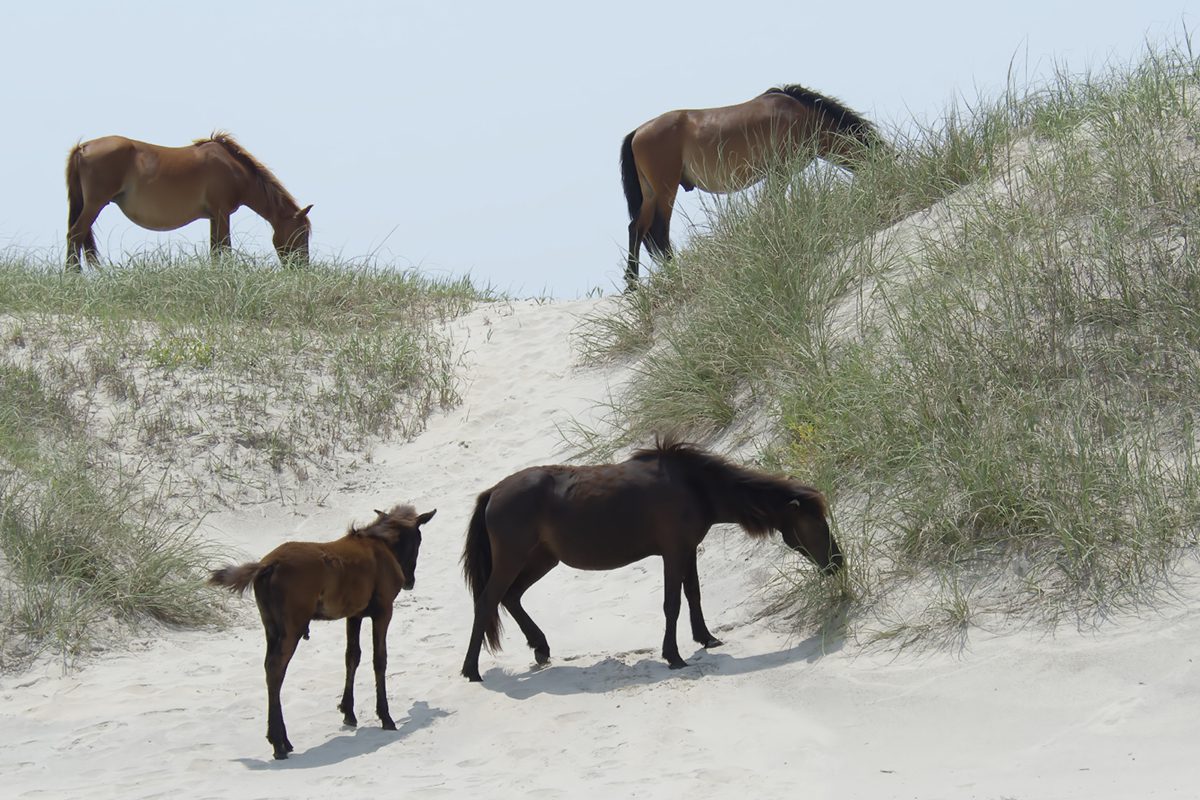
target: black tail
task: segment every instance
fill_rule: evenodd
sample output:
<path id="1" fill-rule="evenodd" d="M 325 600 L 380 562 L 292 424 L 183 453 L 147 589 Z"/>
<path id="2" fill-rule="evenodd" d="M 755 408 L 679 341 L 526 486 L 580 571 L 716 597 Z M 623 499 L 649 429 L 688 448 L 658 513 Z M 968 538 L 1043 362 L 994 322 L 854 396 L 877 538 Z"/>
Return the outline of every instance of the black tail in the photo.
<path id="1" fill-rule="evenodd" d="M 620 162 L 623 186 L 631 222 L 636 220 L 640 212 L 643 200 L 642 193 L 632 150 L 632 141 L 635 131 L 631 131 L 625 138 L 621 147 Z"/>
<path id="2" fill-rule="evenodd" d="M 244 593 L 246 590 L 265 569 L 270 569 L 259 562 L 249 562 L 239 566 L 229 565 L 220 569 L 211 571 L 208 581 L 210 585 L 224 587 L 235 593 Z"/>
<path id="3" fill-rule="evenodd" d="M 464 575 L 476 602 L 481 598 L 492 572 L 492 556 L 491 545 L 485 519 L 486 508 L 491 496 L 492 490 L 490 489 L 479 495 L 475 509 L 469 524 L 466 541 L 462 557 Z M 490 619 L 485 621 L 485 637 L 489 649 L 494 652 L 500 649 L 501 622 L 497 608 Z"/>
<path id="4" fill-rule="evenodd" d="M 622 174 L 622 181 L 631 223 L 635 222 L 640 215 L 644 200 L 632 147 L 632 140 L 636 130 L 626 136 L 622 144 L 620 162 Z M 652 257 L 658 260 L 671 256 L 668 221 L 656 206 L 649 230 L 645 234 L 643 241 Z"/>
<path id="5" fill-rule="evenodd" d="M 79 174 L 79 164 L 81 157 L 82 145 L 77 143 L 68 156 L 66 172 L 69 205 L 68 228 L 72 226 L 82 213 L 84 202 L 81 180 Z"/>

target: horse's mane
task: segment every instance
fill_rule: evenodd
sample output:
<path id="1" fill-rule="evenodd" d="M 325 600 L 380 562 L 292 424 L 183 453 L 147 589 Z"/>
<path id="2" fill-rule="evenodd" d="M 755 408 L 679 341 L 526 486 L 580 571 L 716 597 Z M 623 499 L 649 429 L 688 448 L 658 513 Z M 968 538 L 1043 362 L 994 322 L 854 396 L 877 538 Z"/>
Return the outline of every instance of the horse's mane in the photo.
<path id="1" fill-rule="evenodd" d="M 863 144 L 869 146 L 881 140 L 879 133 L 873 124 L 835 98 L 819 93 L 797 84 L 790 84 L 769 89 L 763 94 L 783 94 L 820 112 L 834 122 L 836 131 L 845 133 L 857 139 Z"/>
<path id="2" fill-rule="evenodd" d="M 229 132 L 216 130 L 207 138 L 194 140 L 192 145 L 197 146 L 209 143 L 216 143 L 225 148 L 233 158 L 243 165 L 255 178 L 260 183 L 269 204 L 276 210 L 294 211 L 299 209 L 299 204 L 270 170 L 240 145 Z"/>
<path id="3" fill-rule="evenodd" d="M 713 479 L 706 482 L 706 489 L 712 490 L 718 487 L 724 491 L 723 499 L 728 510 L 738 517 L 738 523 L 753 537 L 765 536 L 775 530 L 777 509 L 794 498 L 814 504 L 821 515 L 828 516 L 824 499 L 820 492 L 790 479 L 739 465 L 726 458 L 669 434 L 657 439 L 654 446 L 637 450 L 630 456 L 630 460 L 664 459 L 683 464 L 695 473 Z"/>
<path id="4" fill-rule="evenodd" d="M 418 515 L 414 506 L 405 504 L 395 506 L 388 512 L 386 517 L 379 517 L 367 526 L 360 528 L 352 525 L 349 530 L 348 535 L 357 536 L 377 537 L 384 533 L 383 528 L 391 529 L 395 527 L 397 522 L 410 527 L 416 526 Z"/>

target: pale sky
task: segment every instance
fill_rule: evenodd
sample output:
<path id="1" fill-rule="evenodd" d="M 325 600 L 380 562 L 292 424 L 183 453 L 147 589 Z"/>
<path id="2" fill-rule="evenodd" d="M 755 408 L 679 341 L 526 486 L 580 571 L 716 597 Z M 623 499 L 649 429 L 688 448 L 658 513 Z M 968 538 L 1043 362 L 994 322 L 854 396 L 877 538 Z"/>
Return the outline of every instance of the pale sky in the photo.
<path id="1" fill-rule="evenodd" d="M 25 249 L 57 259 L 63 257 L 67 210 L 64 170 L 66 154 L 75 141 L 113 134 L 174 146 L 223 128 L 272 169 L 302 205 L 313 203 L 313 252 L 419 269 L 432 275 L 470 274 L 476 282 L 516 294 L 568 297 L 621 287 L 628 221 L 618 167 L 619 143 L 637 125 L 669 109 L 736 104 L 778 84 L 797 83 L 836 97 L 888 130 L 917 118 L 933 121 L 956 98 L 966 103 L 1001 93 L 1011 72 L 1033 86 L 1062 66 L 1076 72 L 1136 61 L 1148 42 L 1179 42 L 1196 23 L 1200 0 L 962 2 L 821 3 L 734 1 L 556 3 L 366 2 L 67 2 L 41 1 L 5 5 L 0 53 L 0 143 L 0 250 Z M 208 247 L 206 220 L 165 235 L 138 229 L 111 204 L 96 222 L 97 242 L 105 258 L 162 244 Z M 235 246 L 270 253 L 270 227 L 244 208 L 233 217 Z M 683 197 L 671 229 L 677 246 L 701 213 L 696 192 Z"/>

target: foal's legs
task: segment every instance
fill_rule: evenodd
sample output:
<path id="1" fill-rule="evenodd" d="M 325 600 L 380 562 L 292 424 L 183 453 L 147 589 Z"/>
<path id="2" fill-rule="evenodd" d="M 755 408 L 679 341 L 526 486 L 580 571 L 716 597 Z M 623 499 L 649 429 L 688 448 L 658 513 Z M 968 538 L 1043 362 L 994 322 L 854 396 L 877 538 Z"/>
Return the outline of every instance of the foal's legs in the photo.
<path id="1" fill-rule="evenodd" d="M 705 648 L 721 646 L 722 642 L 714 637 L 708 630 L 702 613 L 696 551 L 692 551 L 686 563 L 683 579 L 683 590 L 688 602 L 693 639 Z"/>
<path id="2" fill-rule="evenodd" d="M 345 659 L 346 671 L 346 678 L 343 696 L 338 708 L 344 715 L 344 724 L 350 726 L 357 726 L 357 721 L 354 711 L 353 687 L 355 674 L 361 658 L 360 635 L 363 616 L 347 617 L 347 643 Z"/>
<path id="3" fill-rule="evenodd" d="M 672 669 L 679 669 L 688 666 L 679 653 L 676 635 L 676 628 L 681 605 L 680 589 L 686 569 L 685 558 L 671 554 L 663 554 L 665 591 L 664 608 L 666 626 L 664 635 L 662 655 Z"/>
<path id="4" fill-rule="evenodd" d="M 299 637 L 298 632 L 272 625 L 267 628 L 267 648 L 265 662 L 265 667 L 268 695 L 268 724 L 267 739 L 273 745 L 275 759 L 285 759 L 294 748 L 288 739 L 282 713 L 280 694 L 287 667 L 298 643 Z"/>
<path id="5" fill-rule="evenodd" d="M 386 682 L 385 675 L 387 663 L 386 640 L 387 631 L 392 613 L 392 608 L 390 602 L 375 614 L 372 619 L 373 651 L 373 665 L 375 674 L 376 696 L 376 710 L 384 730 L 396 730 L 395 723 L 390 715 L 386 693 Z"/>
<path id="6" fill-rule="evenodd" d="M 527 589 L 543 577 L 559 563 L 557 558 L 544 549 L 540 548 L 530 555 L 530 560 L 515 580 L 502 600 L 503 605 L 516 622 L 525 636 L 529 647 L 534 650 L 535 660 L 540 666 L 548 663 L 550 655 L 548 643 L 544 634 L 524 609 L 520 601 L 523 594 Z"/>

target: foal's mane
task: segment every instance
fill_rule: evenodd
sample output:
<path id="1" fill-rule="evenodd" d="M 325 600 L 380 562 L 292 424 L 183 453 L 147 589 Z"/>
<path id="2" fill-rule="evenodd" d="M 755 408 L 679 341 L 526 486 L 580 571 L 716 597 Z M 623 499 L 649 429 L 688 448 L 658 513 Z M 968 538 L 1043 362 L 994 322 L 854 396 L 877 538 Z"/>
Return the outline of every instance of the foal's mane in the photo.
<path id="1" fill-rule="evenodd" d="M 233 158 L 243 165 L 258 181 L 263 190 L 268 202 L 274 210 L 293 211 L 300 209 L 298 203 L 271 171 L 257 159 L 242 147 L 229 132 L 216 130 L 208 138 L 194 140 L 193 145 L 197 146 L 209 143 L 216 143 L 225 148 Z"/>
<path id="2" fill-rule="evenodd" d="M 408 527 L 416 527 L 418 515 L 413 505 L 396 505 L 388 512 L 386 517 L 378 517 L 370 524 L 362 528 L 351 525 L 348 535 L 379 538 L 385 534 L 387 530 L 394 529 L 399 523 Z"/>
<path id="3" fill-rule="evenodd" d="M 855 138 L 865 145 L 870 145 L 880 140 L 879 133 L 873 124 L 835 98 L 819 93 L 797 84 L 790 84 L 769 89 L 763 94 L 783 94 L 818 111 L 834 122 L 836 131 L 845 133 Z"/>
<path id="4" fill-rule="evenodd" d="M 720 504 L 737 517 L 737 521 L 752 537 L 763 537 L 775 530 L 779 509 L 794 498 L 813 504 L 822 515 L 828 515 L 824 500 L 820 492 L 800 484 L 789 478 L 742 466 L 691 443 L 681 441 L 671 435 L 656 440 L 655 447 L 639 449 L 631 455 L 630 460 L 662 459 L 671 461 L 684 466 L 697 475 L 705 478 L 704 489 L 710 493 L 710 500 L 724 501 Z"/>

